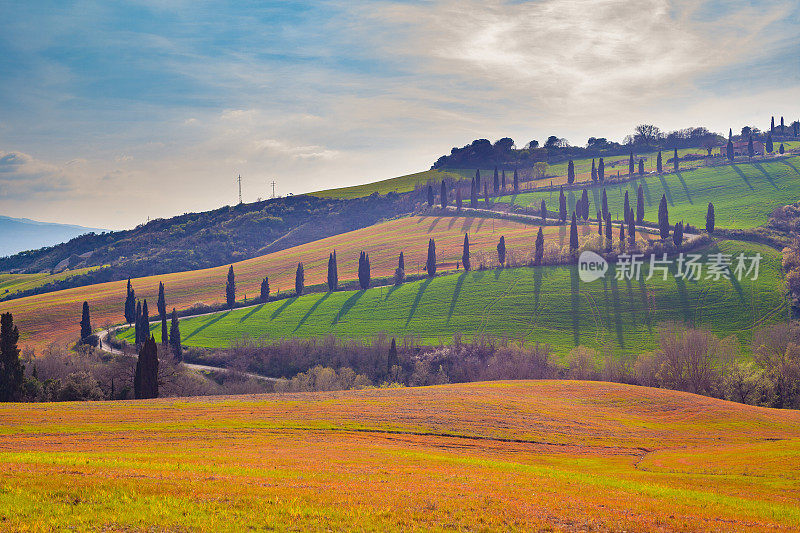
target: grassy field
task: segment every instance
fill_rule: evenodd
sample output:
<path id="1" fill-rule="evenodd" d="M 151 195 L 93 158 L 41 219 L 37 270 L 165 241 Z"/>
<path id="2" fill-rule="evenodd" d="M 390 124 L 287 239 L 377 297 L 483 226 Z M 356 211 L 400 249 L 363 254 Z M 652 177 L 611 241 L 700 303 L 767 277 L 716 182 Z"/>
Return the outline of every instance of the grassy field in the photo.
<path id="1" fill-rule="evenodd" d="M 580 282 L 575 267 L 518 268 L 457 274 L 405 284 L 400 287 L 316 294 L 181 321 L 182 338 L 185 345 L 220 348 L 243 336 L 274 338 L 320 336 L 330 333 L 349 338 L 369 338 L 380 332 L 395 336 L 414 335 L 427 344 L 450 343 L 455 332 L 471 337 L 480 333 L 551 344 L 556 354 L 563 356 L 578 344 L 599 348 L 610 348 L 618 355 L 633 356 L 654 348 L 659 323 L 671 320 L 683 321 L 710 329 L 720 336 L 736 335 L 744 345 L 743 352 L 748 354 L 752 328 L 786 319 L 787 311 L 781 279 L 779 253 L 764 246 L 724 241 L 704 253 L 749 254 L 760 252 L 763 258 L 758 280 L 735 282 L 720 280 L 684 281 L 658 275 L 649 280 L 617 281 L 612 277 L 613 265 L 607 277 L 590 283 Z M 120 337 L 131 340 L 132 330 L 121 332 Z M 160 326 L 153 324 L 153 334 L 160 339 Z"/>
<path id="2" fill-rule="evenodd" d="M 468 179 L 474 175 L 474 171 L 454 170 L 428 170 L 420 172 L 361 185 L 332 189 L 311 193 L 312 196 L 349 199 L 364 197 L 376 192 L 383 195 L 392 192 L 406 192 L 414 190 L 418 184 L 425 184 L 432 181 L 439 182 L 445 179 L 459 180 L 464 178 Z"/>
<path id="3" fill-rule="evenodd" d="M 19 292 L 40 287 L 52 282 L 64 280 L 77 275 L 81 275 L 99 267 L 84 268 L 64 271 L 57 274 L 42 273 L 32 274 L 22 274 L 0 273 L 0 297 L 5 297 L 13 294 Z"/>
<path id="4" fill-rule="evenodd" d="M 332 530 L 397 531 L 436 530 L 647 531 L 694 531 L 799 530 L 800 412 L 746 406 L 679 392 L 607 383 L 558 381 L 518 381 L 328 393 L 47 404 L 3 404 L 0 408 L 0 515 L 3 530 L 155 531 Z"/>
<path id="5" fill-rule="evenodd" d="M 422 217 L 398 219 L 234 264 L 239 301 L 246 295 L 251 299 L 257 295 L 262 278 L 269 275 L 272 292 L 293 290 L 297 262 L 304 261 L 306 286 L 325 282 L 328 254 L 337 249 L 340 281 L 356 279 L 358 255 L 362 249 L 370 254 L 373 278 L 394 274 L 400 250 L 405 252 L 407 274 L 418 274 L 425 262 L 428 239 L 435 238 L 439 270 L 455 269 L 456 261 L 460 261 L 464 232 L 470 233 L 473 260 L 477 266 L 482 257 L 488 266 L 496 263 L 496 245 L 501 235 L 506 237 L 509 258 L 521 258 L 531 253 L 538 227 L 504 220 L 467 217 Z M 12 312 L 22 334 L 22 343 L 40 347 L 52 341 L 69 342 L 77 339 L 82 301 L 89 301 L 94 325 L 100 327 L 121 322 L 126 282 L 120 281 L 59 291 L 0 303 L 0 312 Z M 159 281 L 165 282 L 168 307 L 182 309 L 198 302 L 208 304 L 223 302 L 227 266 L 215 268 L 134 279 L 133 285 L 139 299 L 148 298 L 152 310 L 157 294 Z M 547 241 L 562 245 L 569 239 L 564 227 L 546 227 Z"/>
<path id="6" fill-rule="evenodd" d="M 705 167 L 690 171 L 649 176 L 622 184 L 606 186 L 609 207 L 615 219 L 621 218 L 624 193 L 628 191 L 633 206 L 635 207 L 638 185 L 642 184 L 646 202 L 645 219 L 656 222 L 658 207 L 662 194 L 666 194 L 671 222 L 683 221 L 699 227 L 704 227 L 708 202 L 714 203 L 717 227 L 742 229 L 756 227 L 766 223 L 773 209 L 800 200 L 800 157 L 791 157 L 782 160 L 728 165 L 713 168 Z M 550 210 L 557 209 L 559 193 L 541 191 L 498 197 L 496 201 L 538 208 L 541 200 L 545 200 Z M 591 206 L 590 211 L 594 213 L 601 202 L 603 186 L 597 185 L 589 188 Z M 581 195 L 579 191 L 569 191 L 568 199 L 570 212 L 574 209 L 575 201 Z"/>

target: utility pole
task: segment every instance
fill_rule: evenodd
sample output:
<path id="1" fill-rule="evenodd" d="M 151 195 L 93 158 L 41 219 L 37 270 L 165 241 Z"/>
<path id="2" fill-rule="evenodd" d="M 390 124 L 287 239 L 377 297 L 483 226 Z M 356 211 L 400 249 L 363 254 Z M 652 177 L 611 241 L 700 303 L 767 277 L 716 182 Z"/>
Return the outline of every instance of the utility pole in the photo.
<path id="1" fill-rule="evenodd" d="M 273 179 L 273 181 L 271 181 L 272 190 L 272 194 L 271 198 L 273 199 L 276 197 L 275 194 L 275 187 L 276 183 Z"/>
<path id="2" fill-rule="evenodd" d="M 242 199 L 241 180 L 241 175 L 238 175 L 238 186 L 239 200 L 239 204 L 243 204 Z"/>

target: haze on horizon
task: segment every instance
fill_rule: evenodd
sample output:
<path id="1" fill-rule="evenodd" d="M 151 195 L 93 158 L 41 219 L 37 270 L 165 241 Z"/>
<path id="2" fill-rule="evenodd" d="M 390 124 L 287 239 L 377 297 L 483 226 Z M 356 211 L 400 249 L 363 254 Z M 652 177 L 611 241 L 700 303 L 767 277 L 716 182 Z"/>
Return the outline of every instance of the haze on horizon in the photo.
<path id="1" fill-rule="evenodd" d="M 8 16 L 0 37 L 0 215 L 109 228 L 131 227 L 145 220 L 236 203 L 236 175 L 242 174 L 244 201 L 269 197 L 268 181 L 277 181 L 277 194 L 298 193 L 378 180 L 427 169 L 438 157 L 477 138 L 512 137 L 519 145 L 556 135 L 580 146 L 592 135 L 620 140 L 643 121 L 668 130 L 701 125 L 720 132 L 750 124 L 766 129 L 770 115 L 785 116 L 787 123 L 800 118 L 800 5 L 792 1 L 736 2 L 673 0 L 407 1 L 360 1 L 236 3 L 142 0 L 110 5 L 100 2 L 32 2 L 2 3 Z"/>

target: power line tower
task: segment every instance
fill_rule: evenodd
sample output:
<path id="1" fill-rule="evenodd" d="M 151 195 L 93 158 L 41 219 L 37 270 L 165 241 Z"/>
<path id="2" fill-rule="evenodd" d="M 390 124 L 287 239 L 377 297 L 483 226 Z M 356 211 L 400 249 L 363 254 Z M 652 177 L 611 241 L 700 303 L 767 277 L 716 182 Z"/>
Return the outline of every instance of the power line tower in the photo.
<path id="1" fill-rule="evenodd" d="M 238 186 L 239 204 L 243 204 L 242 199 L 241 178 L 241 175 L 238 175 Z"/>
<path id="2" fill-rule="evenodd" d="M 271 198 L 273 199 L 276 197 L 275 194 L 275 188 L 276 182 L 273 180 L 272 182 L 271 180 L 272 192 Z"/>

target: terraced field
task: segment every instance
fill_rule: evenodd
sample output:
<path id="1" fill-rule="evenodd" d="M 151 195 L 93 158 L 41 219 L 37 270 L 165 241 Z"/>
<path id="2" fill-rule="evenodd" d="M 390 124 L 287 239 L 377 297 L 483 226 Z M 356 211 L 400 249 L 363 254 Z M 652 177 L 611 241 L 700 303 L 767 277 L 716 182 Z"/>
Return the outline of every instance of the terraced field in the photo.
<path id="1" fill-rule="evenodd" d="M 606 186 L 609 208 L 615 218 L 621 218 L 624 194 L 627 190 L 634 207 L 639 183 L 643 187 L 646 206 L 644 219 L 656 222 L 658 207 L 662 194 L 666 195 L 669 205 L 670 220 L 674 222 L 681 220 L 698 227 L 704 227 L 708 202 L 715 203 L 716 227 L 741 229 L 755 227 L 765 224 L 774 208 L 800 200 L 800 157 L 789 157 L 784 159 L 700 168 L 689 171 L 649 176 L 622 184 Z M 558 193 L 540 191 L 498 197 L 496 201 L 538 208 L 541 200 L 545 200 L 549 209 L 557 208 Z M 589 188 L 592 213 L 600 203 L 604 186 L 598 185 Z M 575 201 L 580 194 L 580 190 L 570 192 L 568 198 L 570 212 L 574 209 Z"/>
<path id="2" fill-rule="evenodd" d="M 704 253 L 747 254 L 761 253 L 763 257 L 758 279 L 684 281 L 659 273 L 649 280 L 617 282 L 613 265 L 605 278 L 589 283 L 580 282 L 575 267 L 518 268 L 457 274 L 405 284 L 401 287 L 315 294 L 181 321 L 182 338 L 185 345 L 220 348 L 243 336 L 274 338 L 320 336 L 330 333 L 343 337 L 369 338 L 382 331 L 395 336 L 413 335 L 428 344 L 449 343 L 455 333 L 462 333 L 468 338 L 481 333 L 533 342 L 550 343 L 557 354 L 564 356 L 577 344 L 599 348 L 608 347 L 618 355 L 635 356 L 655 347 L 658 323 L 675 320 L 709 328 L 720 336 L 736 335 L 743 344 L 744 354 L 748 352 L 753 327 L 786 319 L 787 310 L 781 278 L 779 253 L 764 246 L 724 241 Z M 153 324 L 153 334 L 160 339 L 160 326 Z M 119 336 L 131 340 L 132 332 L 128 329 Z"/>
<path id="3" fill-rule="evenodd" d="M 272 292 L 294 290 L 295 271 L 298 262 L 304 262 L 307 287 L 326 280 L 328 254 L 337 249 L 340 281 L 356 279 L 358 255 L 362 249 L 370 254 L 373 278 L 392 276 L 401 250 L 405 252 L 407 274 L 420 273 L 426 257 L 428 238 L 435 238 L 439 271 L 454 269 L 461 257 L 464 232 L 470 234 L 473 261 L 477 264 L 483 259 L 488 265 L 496 264 L 496 245 L 501 235 L 505 235 L 509 257 L 521 260 L 531 253 L 538 227 L 494 218 L 449 217 L 414 217 L 398 219 L 234 264 L 239 299 L 256 297 L 263 276 L 269 276 Z M 77 338 L 82 301 L 89 301 L 95 328 L 121 322 L 126 282 L 120 281 L 60 291 L 0 303 L 0 312 L 12 312 L 21 332 L 23 345 L 42 346 L 52 341 L 69 343 Z M 168 306 L 182 309 L 197 303 L 213 304 L 224 301 L 224 288 L 228 266 L 209 269 L 135 279 L 133 285 L 138 298 L 156 301 L 159 280 L 165 282 Z M 565 227 L 546 227 L 547 241 L 562 245 L 569 240 Z"/>
<path id="4" fill-rule="evenodd" d="M 678 392 L 609 383 L 556 381 L 520 381 L 323 393 L 129 401 L 0 405 L 0 519 L 3 529 L 16 531 L 67 530 L 170 530 L 239 531 L 255 529 L 414 531 L 418 530 L 691 531 L 800 530 L 800 462 L 800 412 L 752 407 Z"/>
<path id="5" fill-rule="evenodd" d="M 60 281 L 75 276 L 84 274 L 99 267 L 91 267 L 79 269 L 68 270 L 55 274 L 44 273 L 30 274 L 22 274 L 0 273 L 0 297 L 6 297 L 15 293 L 43 286 L 56 281 Z"/>

